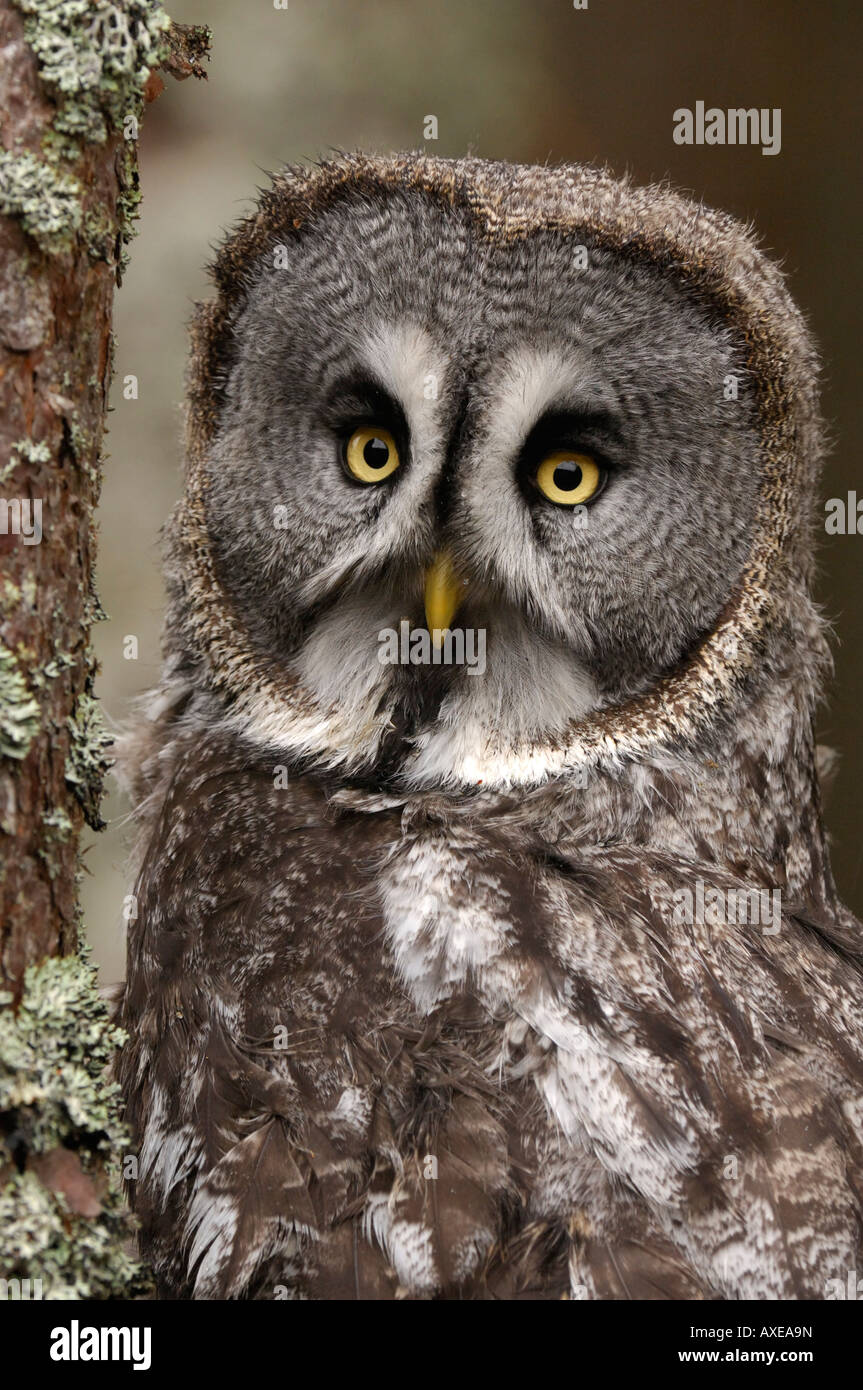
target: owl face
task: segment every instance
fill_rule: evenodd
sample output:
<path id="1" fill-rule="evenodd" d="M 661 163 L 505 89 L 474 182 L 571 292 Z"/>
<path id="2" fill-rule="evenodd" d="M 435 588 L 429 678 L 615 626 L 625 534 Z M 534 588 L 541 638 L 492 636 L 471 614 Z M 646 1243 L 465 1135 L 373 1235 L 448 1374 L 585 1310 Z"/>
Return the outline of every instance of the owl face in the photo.
<path id="1" fill-rule="evenodd" d="M 258 653 L 292 674 L 324 709 L 338 708 L 379 765 L 408 758 L 421 779 L 444 775 L 449 761 L 485 739 L 508 747 L 557 738 L 571 721 L 644 691 L 685 657 L 712 626 L 733 591 L 746 559 L 757 503 L 759 440 L 740 346 L 712 309 L 668 273 L 551 227 L 510 243 L 480 235 L 464 211 L 396 190 L 375 202 L 351 192 L 273 245 L 257 264 L 235 322 L 220 425 L 207 460 L 207 520 L 219 579 Z M 483 632 L 486 668 L 481 676 L 457 665 L 381 663 L 381 633 L 408 621 L 411 631 L 433 625 Z M 367 733 L 382 711 L 388 716 L 383 740 Z"/>

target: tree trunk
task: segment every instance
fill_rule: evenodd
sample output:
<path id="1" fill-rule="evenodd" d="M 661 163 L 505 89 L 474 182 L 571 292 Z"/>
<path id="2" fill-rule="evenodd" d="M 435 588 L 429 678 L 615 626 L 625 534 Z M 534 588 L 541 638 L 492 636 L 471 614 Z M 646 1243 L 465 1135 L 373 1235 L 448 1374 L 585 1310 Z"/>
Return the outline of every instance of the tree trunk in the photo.
<path id="1" fill-rule="evenodd" d="M 101 613 L 93 585 L 94 511 L 99 496 L 101 445 L 112 367 L 112 306 L 138 201 L 136 139 L 144 101 L 161 91 L 160 66 L 182 77 L 200 69 L 209 39 L 206 31 L 172 27 L 155 0 L 94 0 L 85 11 L 68 0 L 0 0 L 0 928 L 0 1209 L 0 1227 L 13 1223 L 0 1237 L 0 1277 L 40 1277 L 22 1251 L 32 1248 L 33 1207 L 46 1207 L 40 1268 L 77 1298 L 111 1291 L 94 1271 L 80 1277 L 67 1219 L 123 1224 L 106 1192 L 102 1161 L 109 1146 L 122 1147 L 122 1132 L 102 1072 L 116 1038 L 96 994 L 93 971 L 78 956 L 78 841 L 84 819 L 97 829 L 108 743 L 93 690 L 95 663 L 88 632 Z M 73 1123 L 61 1099 L 72 1081 L 87 1093 Z M 63 1251 L 49 1217 L 64 1214 Z"/>

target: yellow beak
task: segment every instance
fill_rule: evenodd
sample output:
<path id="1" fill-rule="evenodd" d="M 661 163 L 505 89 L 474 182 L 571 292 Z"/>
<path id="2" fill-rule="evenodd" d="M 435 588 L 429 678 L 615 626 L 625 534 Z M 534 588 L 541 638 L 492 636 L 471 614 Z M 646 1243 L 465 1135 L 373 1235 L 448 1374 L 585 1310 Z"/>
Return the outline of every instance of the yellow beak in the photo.
<path id="1" fill-rule="evenodd" d="M 448 551 L 440 551 L 426 573 L 424 598 L 427 626 L 436 647 L 441 647 L 443 640 L 443 632 L 449 628 L 455 613 L 463 597 L 466 587 L 463 580 L 457 575 Z"/>

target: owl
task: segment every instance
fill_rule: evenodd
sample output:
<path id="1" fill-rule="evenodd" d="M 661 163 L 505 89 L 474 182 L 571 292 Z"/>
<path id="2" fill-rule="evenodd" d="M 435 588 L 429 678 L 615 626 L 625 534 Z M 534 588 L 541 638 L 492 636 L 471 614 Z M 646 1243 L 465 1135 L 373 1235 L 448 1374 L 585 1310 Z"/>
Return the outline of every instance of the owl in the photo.
<path id="1" fill-rule="evenodd" d="M 280 174 L 219 250 L 214 295 L 193 320 L 185 492 L 166 529 L 165 673 L 125 750 L 140 832 L 121 1021 L 129 1036 L 118 1067 L 139 1162 L 130 1194 L 161 1296 L 178 1299 L 822 1299 L 859 1264 L 863 1191 L 863 929 L 836 896 L 822 824 L 813 716 L 830 661 L 811 591 L 816 485 L 822 444 L 815 349 L 779 272 L 740 225 L 661 186 L 640 189 L 595 169 L 359 154 Z"/>

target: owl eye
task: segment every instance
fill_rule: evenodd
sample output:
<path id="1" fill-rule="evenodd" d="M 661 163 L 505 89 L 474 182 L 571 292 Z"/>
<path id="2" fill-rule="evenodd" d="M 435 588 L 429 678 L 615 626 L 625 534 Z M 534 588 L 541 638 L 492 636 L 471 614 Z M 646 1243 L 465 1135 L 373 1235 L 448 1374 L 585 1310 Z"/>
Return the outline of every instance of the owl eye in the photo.
<path id="1" fill-rule="evenodd" d="M 354 478 L 364 483 L 379 483 L 394 473 L 400 466 L 398 450 L 392 435 L 388 430 L 375 426 L 364 426 L 355 430 L 346 441 L 344 448 L 344 458 L 347 469 Z"/>
<path id="2" fill-rule="evenodd" d="M 600 489 L 605 479 L 604 471 L 591 456 L 579 452 L 556 451 L 545 458 L 538 467 L 535 477 L 536 487 L 549 501 L 562 506 L 572 506 L 585 503 L 595 496 Z"/>

